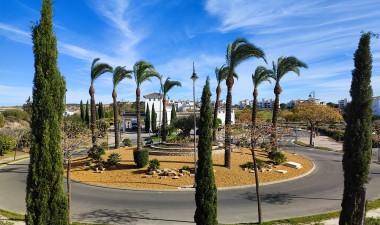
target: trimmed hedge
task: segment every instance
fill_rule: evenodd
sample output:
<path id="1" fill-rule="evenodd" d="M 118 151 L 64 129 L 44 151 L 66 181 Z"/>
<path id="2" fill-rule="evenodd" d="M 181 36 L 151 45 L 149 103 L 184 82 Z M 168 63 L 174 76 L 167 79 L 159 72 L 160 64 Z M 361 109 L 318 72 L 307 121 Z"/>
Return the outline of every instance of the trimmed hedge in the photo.
<path id="1" fill-rule="evenodd" d="M 148 165 L 149 159 L 149 150 L 145 149 L 141 149 L 143 150 L 135 150 L 133 151 L 134 161 L 138 168 L 142 168 Z"/>

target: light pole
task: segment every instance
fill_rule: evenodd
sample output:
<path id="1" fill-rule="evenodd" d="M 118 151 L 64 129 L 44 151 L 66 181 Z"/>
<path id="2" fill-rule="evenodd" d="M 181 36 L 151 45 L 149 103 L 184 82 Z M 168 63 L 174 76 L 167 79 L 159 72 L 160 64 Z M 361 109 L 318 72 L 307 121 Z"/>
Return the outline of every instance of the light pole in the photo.
<path id="1" fill-rule="evenodd" d="M 196 112 L 195 99 L 195 82 L 198 78 L 198 77 L 195 72 L 194 63 L 193 61 L 193 73 L 191 77 L 191 78 L 193 81 L 193 94 L 194 112 L 194 173 L 195 175 L 197 170 L 196 159 L 196 115 L 195 110 Z M 194 183 L 194 188 L 196 184 L 197 183 Z"/>

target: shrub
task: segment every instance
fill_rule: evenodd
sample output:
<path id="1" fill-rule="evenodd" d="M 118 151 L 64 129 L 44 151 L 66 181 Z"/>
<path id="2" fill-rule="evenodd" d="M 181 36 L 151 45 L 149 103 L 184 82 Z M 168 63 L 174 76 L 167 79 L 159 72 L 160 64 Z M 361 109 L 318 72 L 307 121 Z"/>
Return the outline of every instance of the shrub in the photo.
<path id="1" fill-rule="evenodd" d="M 14 119 L 29 120 L 29 116 L 25 111 L 16 109 L 9 109 L 11 110 L 6 110 L 1 113 L 3 114 L 5 118 Z"/>
<path id="2" fill-rule="evenodd" d="M 102 142 L 100 145 L 103 149 L 108 150 L 108 143 L 106 142 Z"/>
<path id="3" fill-rule="evenodd" d="M 118 153 L 114 153 L 116 152 L 112 153 L 111 153 L 108 158 L 107 161 L 108 165 L 110 166 L 117 165 L 121 160 L 121 155 Z"/>
<path id="4" fill-rule="evenodd" d="M 16 147 L 16 143 L 15 139 L 9 136 L 0 133 L 0 155 L 1 155 L 9 151 L 14 149 Z"/>
<path id="5" fill-rule="evenodd" d="M 1 112 L 0 114 L 0 128 L 4 127 L 6 123 L 4 116 Z"/>
<path id="6" fill-rule="evenodd" d="M 260 148 L 267 150 L 269 148 L 270 142 L 266 141 L 265 141 L 261 143 Z"/>
<path id="7" fill-rule="evenodd" d="M 287 160 L 284 154 L 278 151 L 274 151 L 269 154 L 269 158 L 273 161 L 275 165 L 279 165 L 281 164 Z"/>
<path id="8" fill-rule="evenodd" d="M 122 139 L 124 140 L 122 141 L 124 145 L 124 146 L 129 147 L 133 146 L 132 145 L 131 140 L 128 138 L 124 138 L 126 139 Z"/>
<path id="9" fill-rule="evenodd" d="M 102 160 L 102 155 L 106 154 L 105 153 L 105 149 L 101 146 L 94 146 L 96 147 L 92 147 L 88 152 L 88 157 L 92 158 L 93 160 L 98 162 Z"/>
<path id="10" fill-rule="evenodd" d="M 149 171 L 153 171 L 159 169 L 160 167 L 160 163 L 158 159 L 152 159 L 154 160 L 150 160 L 149 163 Z"/>
<path id="11" fill-rule="evenodd" d="M 252 162 L 248 162 L 242 165 L 240 166 L 243 168 L 254 169 L 254 163 Z M 265 166 L 265 162 L 260 159 L 256 158 L 256 161 L 258 169 L 260 169 Z"/>
<path id="12" fill-rule="evenodd" d="M 190 171 L 190 167 L 186 165 L 182 167 L 182 170 Z"/>
<path id="13" fill-rule="evenodd" d="M 134 158 L 134 161 L 139 168 L 142 168 L 148 165 L 149 155 L 149 150 L 145 149 L 141 149 L 143 150 L 134 150 L 133 154 Z"/>

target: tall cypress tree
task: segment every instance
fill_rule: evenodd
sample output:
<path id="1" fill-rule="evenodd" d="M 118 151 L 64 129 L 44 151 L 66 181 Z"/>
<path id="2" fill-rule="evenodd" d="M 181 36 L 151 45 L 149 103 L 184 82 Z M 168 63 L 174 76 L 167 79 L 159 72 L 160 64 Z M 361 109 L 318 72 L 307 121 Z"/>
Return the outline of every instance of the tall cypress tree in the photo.
<path id="1" fill-rule="evenodd" d="M 156 132 L 157 128 L 157 113 L 156 115 L 154 104 L 152 106 L 152 117 L 151 115 L 152 119 L 152 131 L 155 132 Z"/>
<path id="2" fill-rule="evenodd" d="M 194 217 L 194 221 L 199 225 L 205 225 L 203 224 L 211 225 L 218 224 L 217 219 L 217 192 L 214 175 L 212 157 L 212 110 L 210 106 L 210 99 L 211 95 L 209 82 L 209 78 L 207 78 L 206 83 L 203 89 L 202 98 L 202 103 L 200 111 L 200 124 L 199 128 L 200 136 L 198 147 L 199 156 L 198 163 L 198 167 L 196 175 L 196 191 L 195 195 L 196 205 L 196 209 Z"/>
<path id="3" fill-rule="evenodd" d="M 85 122 L 85 115 L 84 108 L 82 100 L 80 102 L 80 115 L 82 122 Z"/>
<path id="4" fill-rule="evenodd" d="M 339 224 L 362 224 L 364 217 L 365 195 L 366 192 L 365 185 L 368 181 L 368 177 L 371 157 L 372 144 L 371 139 L 372 96 L 371 78 L 372 72 L 372 57 L 370 49 L 370 39 L 373 34 L 371 32 L 362 34 L 357 50 L 354 55 L 354 61 L 355 67 L 352 73 L 352 80 L 350 93 L 352 98 L 351 102 L 345 109 L 346 116 L 345 118 L 347 125 L 345 130 L 345 134 L 343 148 L 344 153 L 343 158 L 344 184 L 343 199 L 341 204 L 342 208 L 340 216 Z"/>
<path id="5" fill-rule="evenodd" d="M 171 116 L 171 121 L 174 121 L 176 118 L 177 117 L 176 114 L 175 104 L 172 105 Z"/>
<path id="6" fill-rule="evenodd" d="M 89 104 L 88 99 L 86 104 L 85 111 L 85 122 L 88 127 L 90 125 L 90 121 L 89 108 Z"/>
<path id="7" fill-rule="evenodd" d="M 30 152 L 30 161 L 27 179 L 26 196 L 26 224 L 36 224 L 40 225 L 49 224 L 68 224 L 68 202 L 63 190 L 63 161 L 61 141 L 62 136 L 61 129 L 61 125 L 63 121 L 64 106 L 64 97 L 66 88 L 66 84 L 57 67 L 57 43 L 55 35 L 53 32 L 53 17 L 52 4 L 51 0 L 43 0 L 41 11 L 41 21 L 32 27 L 33 50 L 35 61 L 34 65 L 35 69 L 33 92 L 32 117 L 31 123 L 32 137 Z"/>
<path id="8" fill-rule="evenodd" d="M 145 132 L 149 132 L 150 128 L 150 114 L 149 105 L 147 105 L 147 108 L 145 118 Z"/>

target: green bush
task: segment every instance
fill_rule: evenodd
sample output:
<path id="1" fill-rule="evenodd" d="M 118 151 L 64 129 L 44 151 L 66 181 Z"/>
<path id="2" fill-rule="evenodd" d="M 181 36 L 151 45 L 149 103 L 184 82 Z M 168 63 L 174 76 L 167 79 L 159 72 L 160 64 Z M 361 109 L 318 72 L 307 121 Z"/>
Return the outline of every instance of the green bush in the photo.
<path id="1" fill-rule="evenodd" d="M 156 170 L 160 168 L 160 163 L 158 159 L 154 159 L 149 161 L 149 166 L 148 170 L 151 171 L 152 171 Z"/>
<path id="2" fill-rule="evenodd" d="M 16 147 L 16 143 L 15 139 L 9 136 L 0 133 L 0 155 L 1 155 L 12 150 Z"/>
<path id="3" fill-rule="evenodd" d="M 260 144 L 260 148 L 267 150 L 269 148 L 270 144 L 270 142 L 269 141 L 265 141 Z"/>
<path id="4" fill-rule="evenodd" d="M 149 155 L 149 150 L 145 149 L 141 149 L 143 150 L 134 150 L 133 155 L 134 157 L 134 161 L 138 168 L 142 168 L 148 165 Z"/>
<path id="5" fill-rule="evenodd" d="M 182 167 L 182 170 L 190 171 L 190 167 L 186 165 Z"/>
<path id="6" fill-rule="evenodd" d="M 29 116 L 25 111 L 16 109 L 9 109 L 11 110 L 6 110 L 1 113 L 3 114 L 5 118 L 14 119 L 29 120 Z"/>
<path id="7" fill-rule="evenodd" d="M 269 158 L 273 161 L 275 165 L 279 165 L 286 161 L 287 160 L 284 154 L 278 151 L 274 151 L 269 154 Z"/>
<path id="8" fill-rule="evenodd" d="M 126 139 L 122 139 L 124 140 L 122 141 L 124 145 L 124 146 L 129 147 L 133 146 L 132 145 L 131 140 L 128 138 L 124 138 Z"/>
<path id="9" fill-rule="evenodd" d="M 117 165 L 121 160 L 121 155 L 118 153 L 114 153 L 116 152 L 112 153 L 111 153 L 108 158 L 107 161 L 108 165 L 110 166 Z"/>
<path id="10" fill-rule="evenodd" d="M 365 218 L 365 220 L 364 224 L 367 225 L 380 225 L 380 219 L 378 218 L 368 217 L 370 218 Z"/>
<path id="11" fill-rule="evenodd" d="M 0 128 L 4 127 L 6 123 L 5 120 L 4 116 L 1 112 L 0 115 Z"/>
<path id="12" fill-rule="evenodd" d="M 108 150 L 108 143 L 106 142 L 102 142 L 100 145 L 103 149 Z"/>
<path id="13" fill-rule="evenodd" d="M 94 146 L 96 147 L 92 147 L 88 152 L 88 157 L 92 158 L 93 160 L 98 162 L 102 160 L 102 155 L 106 154 L 105 153 L 105 149 L 101 146 Z"/>
<path id="14" fill-rule="evenodd" d="M 243 168 L 254 169 L 254 163 L 252 162 L 248 162 L 242 165 L 240 166 Z M 260 159 L 256 158 L 256 161 L 258 169 L 260 169 L 265 166 L 265 162 Z"/>

